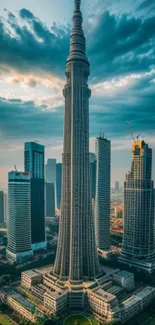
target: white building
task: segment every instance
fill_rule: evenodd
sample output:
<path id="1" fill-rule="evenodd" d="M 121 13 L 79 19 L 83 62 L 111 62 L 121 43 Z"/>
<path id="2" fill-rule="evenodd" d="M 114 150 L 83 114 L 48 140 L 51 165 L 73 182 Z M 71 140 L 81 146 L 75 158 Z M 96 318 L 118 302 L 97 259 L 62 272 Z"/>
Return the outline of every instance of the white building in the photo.
<path id="1" fill-rule="evenodd" d="M 95 141 L 95 149 L 97 162 L 96 173 L 96 186 L 95 209 L 95 229 L 96 241 L 97 247 L 101 250 L 105 250 L 105 251 L 109 250 L 110 246 L 110 197 L 111 175 L 111 142 L 107 140 L 104 136 L 100 135 Z"/>
<path id="2" fill-rule="evenodd" d="M 31 207 L 30 194 L 30 174 L 25 172 L 19 172 L 13 171 L 8 173 L 8 206 L 9 210 L 8 221 L 8 237 L 7 254 L 8 258 L 16 262 L 17 263 L 21 263 L 29 259 L 34 255 L 31 249 L 31 215 L 30 211 Z"/>
<path id="3" fill-rule="evenodd" d="M 42 274 L 39 273 L 34 270 L 27 270 L 29 271 L 22 272 L 21 279 L 21 286 L 27 289 L 29 289 L 33 286 L 31 285 L 35 285 L 42 282 L 42 278 L 43 278 Z"/>

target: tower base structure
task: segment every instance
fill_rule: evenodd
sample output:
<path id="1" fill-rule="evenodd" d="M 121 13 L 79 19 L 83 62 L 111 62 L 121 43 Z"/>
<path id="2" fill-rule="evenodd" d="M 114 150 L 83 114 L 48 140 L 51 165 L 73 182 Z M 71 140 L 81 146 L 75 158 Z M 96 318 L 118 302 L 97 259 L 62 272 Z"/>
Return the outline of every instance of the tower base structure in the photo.
<path id="1" fill-rule="evenodd" d="M 118 269 L 112 269 L 108 267 L 104 267 L 102 275 L 91 281 L 85 278 L 81 283 L 77 282 L 73 282 L 57 277 L 53 273 L 53 267 L 43 268 L 22 272 L 21 279 L 21 287 L 20 294 L 15 291 L 11 287 L 11 291 L 7 289 L 5 293 L 7 297 L 8 304 L 14 309 L 20 314 L 25 317 L 32 317 L 38 319 L 42 316 L 45 320 L 54 315 L 57 317 L 62 316 L 66 318 L 69 314 L 73 315 L 93 315 L 102 322 L 116 320 L 124 323 L 134 316 L 139 313 L 150 304 L 155 297 L 155 288 L 145 285 L 137 290 L 134 289 L 134 274 L 130 272 L 122 271 Z M 27 302 L 27 298 L 23 298 L 23 292 L 25 295 L 25 288 L 34 298 L 34 303 Z"/>
<path id="2" fill-rule="evenodd" d="M 129 256 L 128 256 L 122 252 L 118 260 L 120 263 L 128 265 L 130 267 L 132 267 L 136 269 L 134 270 L 146 272 L 151 274 L 154 270 L 155 272 L 155 255 L 153 255 L 150 257 L 146 259 L 136 259 Z"/>

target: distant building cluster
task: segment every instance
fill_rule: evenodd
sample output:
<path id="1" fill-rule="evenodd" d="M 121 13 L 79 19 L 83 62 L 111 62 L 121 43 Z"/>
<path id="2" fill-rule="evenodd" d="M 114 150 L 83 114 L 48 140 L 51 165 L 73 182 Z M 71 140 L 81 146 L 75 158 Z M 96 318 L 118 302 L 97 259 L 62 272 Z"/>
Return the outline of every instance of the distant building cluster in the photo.
<path id="1" fill-rule="evenodd" d="M 23 263 L 27 261 L 33 257 L 33 252 L 46 248 L 45 217 L 55 217 L 56 208 L 60 209 L 61 203 L 61 188 L 62 168 L 62 164 L 57 164 L 55 159 L 48 159 L 46 167 L 46 175 L 44 175 L 44 167 L 45 169 L 44 160 L 44 146 L 43 146 L 36 142 L 25 143 L 24 158 L 24 170 L 23 172 L 16 170 L 16 165 L 14 171 L 9 172 L 8 177 L 8 201 L 6 194 L 2 190 L 0 193 L 0 223 L 7 223 L 8 236 L 7 255 L 10 262 Z M 8 204 L 8 213 L 7 210 L 7 202 Z"/>

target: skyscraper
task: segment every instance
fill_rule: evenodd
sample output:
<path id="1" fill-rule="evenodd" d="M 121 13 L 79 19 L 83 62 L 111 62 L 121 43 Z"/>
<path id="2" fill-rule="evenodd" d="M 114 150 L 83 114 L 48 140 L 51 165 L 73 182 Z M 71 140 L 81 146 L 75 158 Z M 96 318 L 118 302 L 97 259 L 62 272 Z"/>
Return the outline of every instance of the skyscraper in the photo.
<path id="1" fill-rule="evenodd" d="M 45 191 L 46 195 L 45 193 L 46 203 L 46 217 L 54 217 L 55 215 L 55 188 L 54 183 L 45 183 L 46 187 Z"/>
<path id="2" fill-rule="evenodd" d="M 31 247 L 31 211 L 30 188 L 30 173 L 11 171 L 8 176 L 8 207 L 9 211 L 8 218 L 8 237 L 7 254 L 8 258 L 17 263 L 21 263 L 26 261 L 31 258 L 32 258 L 33 254 Z"/>
<path id="3" fill-rule="evenodd" d="M 2 191 L 0 191 L 0 223 L 3 223 L 4 221 L 4 192 Z"/>
<path id="4" fill-rule="evenodd" d="M 89 180 L 89 100 L 91 93 L 87 83 L 90 70 L 90 66 L 86 54 L 85 38 L 82 28 L 82 15 L 80 9 L 80 0 L 75 0 L 75 8 L 73 18 L 73 27 L 70 40 L 70 52 L 66 66 L 66 72 L 67 82 L 63 92 L 65 99 L 65 119 L 64 136 L 63 159 L 62 199 L 61 208 L 61 214 L 57 252 L 54 268 L 54 273 L 60 277 L 65 277 L 72 283 L 78 283 L 84 280 L 85 277 L 91 278 L 95 278 L 99 271 L 99 263 L 96 248 L 95 241 L 94 222 L 91 211 L 90 191 Z"/>
<path id="5" fill-rule="evenodd" d="M 62 179 L 62 163 L 57 163 L 56 166 L 56 184 L 57 200 L 57 209 L 59 209 L 60 211 L 61 205 L 61 195 Z"/>
<path id="6" fill-rule="evenodd" d="M 25 156 L 24 158 L 25 172 L 29 172 L 31 177 L 31 228 L 32 248 L 33 250 L 37 250 L 46 247 L 45 232 L 45 219 L 44 186 L 44 146 L 41 145 L 35 142 L 29 142 L 25 144 Z"/>
<path id="7" fill-rule="evenodd" d="M 45 180 L 46 178 L 46 183 L 54 184 L 54 191 L 55 205 L 56 208 L 57 204 L 57 200 L 56 185 L 56 159 L 51 159 L 51 158 L 47 160 L 47 163 L 45 167 L 46 173 Z"/>
<path id="8" fill-rule="evenodd" d="M 89 157 L 90 171 L 90 189 L 91 197 L 94 201 L 95 198 L 96 188 L 96 157 L 95 153 L 89 153 Z"/>
<path id="9" fill-rule="evenodd" d="M 119 184 L 119 182 L 117 181 L 115 181 L 115 192 L 118 193 L 120 189 Z"/>
<path id="10" fill-rule="evenodd" d="M 110 198 L 111 176 L 111 142 L 107 140 L 104 136 L 101 135 L 95 139 L 95 149 L 97 161 L 96 176 L 96 186 L 95 209 L 95 231 L 97 247 L 101 250 L 107 251 L 110 247 Z"/>
<path id="11" fill-rule="evenodd" d="M 152 151 L 147 144 L 143 141 L 138 141 L 132 144 L 132 162 L 131 171 L 127 174 L 125 183 L 124 184 L 124 230 L 123 245 L 120 260 L 121 261 L 128 264 L 140 269 L 146 270 L 150 272 L 155 268 L 154 224 L 154 196 L 153 181 L 151 180 L 152 166 Z"/>
<path id="12" fill-rule="evenodd" d="M 8 216 L 8 197 L 7 193 L 4 192 L 4 220 L 5 224 L 7 224 Z"/>

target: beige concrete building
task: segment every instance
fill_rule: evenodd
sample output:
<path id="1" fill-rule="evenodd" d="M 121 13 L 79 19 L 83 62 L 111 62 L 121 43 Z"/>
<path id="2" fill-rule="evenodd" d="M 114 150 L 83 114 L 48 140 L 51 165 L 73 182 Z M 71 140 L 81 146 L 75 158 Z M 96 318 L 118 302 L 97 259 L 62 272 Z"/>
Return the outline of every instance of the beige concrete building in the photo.
<path id="1" fill-rule="evenodd" d="M 41 282 L 42 282 L 42 278 L 43 278 L 41 274 L 33 270 L 27 270 L 29 271 L 22 272 L 21 279 L 21 286 L 27 289 L 30 289 L 32 285 L 35 285 Z"/>

